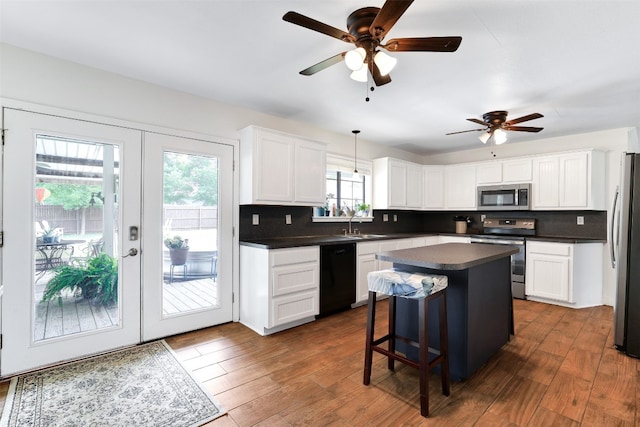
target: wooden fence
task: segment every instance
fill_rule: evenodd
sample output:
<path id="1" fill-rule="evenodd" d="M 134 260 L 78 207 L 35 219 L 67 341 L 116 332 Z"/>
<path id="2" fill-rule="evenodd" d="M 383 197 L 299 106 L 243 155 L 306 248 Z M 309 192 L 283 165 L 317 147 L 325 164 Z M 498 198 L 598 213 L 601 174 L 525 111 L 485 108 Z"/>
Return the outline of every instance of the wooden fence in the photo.
<path id="1" fill-rule="evenodd" d="M 65 234 L 70 235 L 98 234 L 102 233 L 102 207 L 92 207 L 73 210 L 64 210 L 62 206 L 42 205 L 35 205 L 35 221 L 46 220 L 50 226 L 63 228 Z M 178 230 L 217 229 L 217 207 L 205 206 L 176 206 L 166 205 L 163 213 L 165 221 L 170 223 L 171 229 Z M 118 224 L 114 225 L 118 228 Z"/>

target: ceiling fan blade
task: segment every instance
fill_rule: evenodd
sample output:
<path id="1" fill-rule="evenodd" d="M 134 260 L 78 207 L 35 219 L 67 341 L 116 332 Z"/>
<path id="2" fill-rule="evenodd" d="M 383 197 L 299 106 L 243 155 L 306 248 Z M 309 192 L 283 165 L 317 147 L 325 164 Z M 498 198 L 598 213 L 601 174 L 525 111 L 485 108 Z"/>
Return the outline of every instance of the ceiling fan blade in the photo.
<path id="1" fill-rule="evenodd" d="M 350 43 L 355 43 L 355 37 L 348 33 L 339 29 L 323 23 L 314 19 L 305 16 L 293 11 L 289 11 L 283 16 L 283 20 L 303 27 L 341 40 Z"/>
<path id="2" fill-rule="evenodd" d="M 545 128 L 540 127 L 536 127 L 516 126 L 505 126 L 505 130 L 512 131 L 534 132 L 539 132 Z"/>
<path id="3" fill-rule="evenodd" d="M 376 85 L 377 86 L 381 86 L 390 82 L 391 82 L 391 78 L 388 74 L 383 76 L 374 61 L 370 61 L 369 64 L 369 70 L 371 74 Z"/>
<path id="4" fill-rule="evenodd" d="M 324 60 L 305 69 L 299 72 L 300 74 L 308 76 L 316 73 L 325 69 L 342 61 L 346 52 L 343 52 Z"/>
<path id="5" fill-rule="evenodd" d="M 467 120 L 475 123 L 478 124 L 489 127 L 489 124 L 479 119 L 473 118 L 469 118 L 465 120 Z"/>
<path id="6" fill-rule="evenodd" d="M 422 51 L 445 52 L 455 52 L 461 44 L 462 37 L 458 36 L 453 36 L 451 37 L 434 37 L 412 38 L 401 38 L 389 40 L 384 47 L 390 51 Z"/>
<path id="7" fill-rule="evenodd" d="M 538 113 L 533 113 L 522 117 L 511 120 L 506 121 L 505 124 L 507 125 L 511 125 L 519 123 L 526 121 L 532 120 L 544 117 L 542 114 Z"/>
<path id="8" fill-rule="evenodd" d="M 402 15 L 413 2 L 413 0 L 387 0 L 382 7 L 374 19 L 369 29 L 370 34 L 379 41 L 382 40 L 389 31 L 395 24 Z"/>
<path id="9" fill-rule="evenodd" d="M 483 129 L 476 129 L 461 131 L 448 133 L 444 135 L 451 135 L 465 133 L 470 132 L 483 131 L 487 129 L 485 128 L 481 128 Z"/>

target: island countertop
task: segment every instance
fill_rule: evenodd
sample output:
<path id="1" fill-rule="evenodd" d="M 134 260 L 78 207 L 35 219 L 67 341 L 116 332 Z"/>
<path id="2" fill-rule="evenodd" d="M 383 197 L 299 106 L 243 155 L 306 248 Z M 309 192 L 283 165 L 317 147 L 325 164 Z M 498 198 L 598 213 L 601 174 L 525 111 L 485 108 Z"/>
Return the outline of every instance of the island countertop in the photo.
<path id="1" fill-rule="evenodd" d="M 383 261 L 393 262 L 393 263 L 440 270 L 462 270 L 509 256 L 518 252 L 518 247 L 507 245 L 499 245 L 476 243 L 447 243 L 436 245 L 390 251 L 380 252 L 376 254 L 376 258 Z"/>

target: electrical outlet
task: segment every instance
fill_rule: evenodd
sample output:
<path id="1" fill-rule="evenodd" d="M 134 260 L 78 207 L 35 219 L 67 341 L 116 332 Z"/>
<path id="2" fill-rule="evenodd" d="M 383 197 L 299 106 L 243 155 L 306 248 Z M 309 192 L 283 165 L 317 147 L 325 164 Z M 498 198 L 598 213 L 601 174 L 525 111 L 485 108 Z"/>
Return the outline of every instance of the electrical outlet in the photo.
<path id="1" fill-rule="evenodd" d="M 482 214 L 480 218 L 481 219 L 481 223 L 482 222 L 485 220 L 486 216 L 485 214 Z"/>
<path id="2" fill-rule="evenodd" d="M 582 216 L 577 216 L 577 225 L 584 225 L 584 217 Z"/>
<path id="3" fill-rule="evenodd" d="M 384 213 L 386 214 L 383 214 L 383 222 L 388 222 L 389 218 L 388 219 L 388 214 Z"/>
<path id="4" fill-rule="evenodd" d="M 285 215 L 285 221 L 287 225 L 290 225 L 292 221 L 291 215 L 290 214 L 286 214 L 288 215 Z"/>
<path id="5" fill-rule="evenodd" d="M 252 217 L 252 225 L 259 225 L 259 214 L 253 214 Z"/>
<path id="6" fill-rule="evenodd" d="M 397 222 L 398 220 L 398 218 L 396 214 L 394 214 L 393 217 L 394 222 Z"/>

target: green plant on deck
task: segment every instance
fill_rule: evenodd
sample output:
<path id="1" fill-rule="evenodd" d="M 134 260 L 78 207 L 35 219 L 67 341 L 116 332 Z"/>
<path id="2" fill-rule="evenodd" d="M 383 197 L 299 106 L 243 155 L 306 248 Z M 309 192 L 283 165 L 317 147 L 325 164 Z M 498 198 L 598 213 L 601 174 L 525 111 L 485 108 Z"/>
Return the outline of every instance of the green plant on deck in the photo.
<path id="1" fill-rule="evenodd" d="M 183 239 L 180 235 L 176 235 L 170 238 L 168 237 L 164 239 L 164 244 L 167 248 L 171 249 L 175 249 L 188 248 L 188 239 Z"/>
<path id="2" fill-rule="evenodd" d="M 118 265 L 116 259 L 104 253 L 102 253 L 96 257 L 90 259 L 86 264 L 81 266 L 75 265 L 65 265 L 57 267 L 53 270 L 54 276 L 47 284 L 42 297 L 43 302 L 56 298 L 58 299 L 59 304 L 62 304 L 62 291 L 68 290 L 73 293 L 79 292 L 86 299 L 94 300 L 99 303 L 110 305 L 117 303 L 118 297 Z"/>

